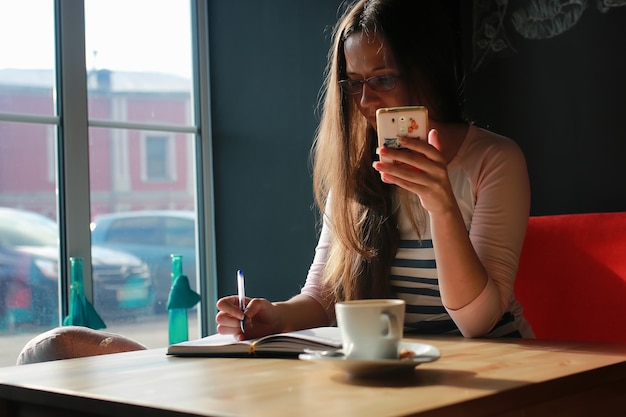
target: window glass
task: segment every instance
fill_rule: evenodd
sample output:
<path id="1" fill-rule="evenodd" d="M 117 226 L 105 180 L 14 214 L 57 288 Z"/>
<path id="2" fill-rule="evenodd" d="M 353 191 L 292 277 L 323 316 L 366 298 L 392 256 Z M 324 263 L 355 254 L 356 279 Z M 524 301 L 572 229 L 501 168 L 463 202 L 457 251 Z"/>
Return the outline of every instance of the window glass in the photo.
<path id="1" fill-rule="evenodd" d="M 137 122 L 149 122 L 173 124 L 189 124 L 191 117 L 187 106 L 192 89 L 192 61 L 190 11 L 189 0 L 85 0 L 85 14 L 86 38 L 85 42 L 88 76 L 89 118 L 96 119 Z M 174 112 L 171 105 L 174 100 L 183 105 L 176 106 Z"/>
<path id="2" fill-rule="evenodd" d="M 55 107 L 55 73 L 54 12 L 52 0 L 0 1 L 0 129 L 0 346 L 0 366 L 14 365 L 20 350 L 35 335 L 59 324 L 59 233 L 57 223 L 57 123 Z"/>
<path id="3" fill-rule="evenodd" d="M 192 288 L 196 290 L 196 247 L 195 224 L 196 191 L 195 138 L 193 126 L 191 24 L 189 0 L 85 0 L 85 19 L 88 95 L 92 246 L 123 253 L 137 259 L 147 267 L 149 292 L 143 291 L 145 282 L 138 280 L 132 284 L 123 284 L 116 297 L 101 313 L 108 317 L 107 325 L 109 329 L 129 336 L 150 347 L 160 347 L 168 345 L 168 318 L 166 305 L 172 281 L 171 254 L 183 255 L 183 273 L 189 277 Z M 183 218 L 192 226 L 185 229 L 179 228 L 175 239 L 167 238 L 166 223 Z M 189 337 L 198 337 L 195 309 L 190 309 Z M 111 299 L 111 294 L 94 292 L 94 299 L 103 306 L 99 299 Z"/>
<path id="4" fill-rule="evenodd" d="M 85 66 L 87 85 L 71 85 L 73 96 L 87 92 L 89 125 L 89 174 L 92 239 L 92 274 L 95 306 L 110 330 L 133 338 L 150 347 L 165 347 L 168 342 L 166 303 L 171 283 L 171 254 L 183 254 L 183 270 L 196 290 L 196 185 L 194 108 L 192 89 L 192 64 L 190 0 L 85 0 Z M 58 190 L 63 186 L 58 181 L 58 131 L 56 75 L 64 63 L 56 62 L 54 0 L 0 0 L 0 59 L 0 346 L 0 367 L 13 365 L 21 348 L 34 336 L 59 324 L 59 269 Z M 119 242 L 98 241 L 97 226 L 105 215 L 123 216 L 131 214 L 139 219 L 150 212 L 164 218 L 150 231 L 161 235 L 156 246 L 144 227 L 140 234 L 118 230 Z M 190 309 L 189 338 L 199 337 L 196 309 Z M 66 20 L 58 24 L 75 28 L 76 22 Z M 70 8 L 81 5 L 78 1 L 65 4 Z M 169 230 L 169 217 L 176 226 Z"/>
<path id="5" fill-rule="evenodd" d="M 187 219 L 171 218 L 166 220 L 165 229 L 165 244 L 181 248 L 193 248 L 195 243 L 194 237 L 195 229 L 195 225 L 192 219 Z"/>
<path id="6" fill-rule="evenodd" d="M 150 245 L 154 245 L 158 246 L 164 244 L 162 236 L 162 221 L 156 218 L 151 217 L 139 218 L 132 217 L 127 219 L 122 219 L 112 222 L 105 238 L 106 243 L 130 243 Z"/>
<path id="7" fill-rule="evenodd" d="M 0 354 L 0 367 L 14 364 L 18 354 L 24 344 L 36 334 L 58 325 L 58 306 L 59 254 L 56 199 L 56 180 L 48 174 L 55 171 L 54 160 L 48 159 L 48 152 L 54 152 L 54 134 L 50 141 L 47 135 L 55 133 L 53 127 L 41 124 L 0 122 L 0 343 L 5 346 Z"/>
<path id="8" fill-rule="evenodd" d="M 0 60 L 0 112 L 51 115 L 55 114 L 54 105 L 55 62 L 53 8 L 53 0 L 31 0 L 27 1 L 11 0 L 2 0 L 0 4 Z"/>

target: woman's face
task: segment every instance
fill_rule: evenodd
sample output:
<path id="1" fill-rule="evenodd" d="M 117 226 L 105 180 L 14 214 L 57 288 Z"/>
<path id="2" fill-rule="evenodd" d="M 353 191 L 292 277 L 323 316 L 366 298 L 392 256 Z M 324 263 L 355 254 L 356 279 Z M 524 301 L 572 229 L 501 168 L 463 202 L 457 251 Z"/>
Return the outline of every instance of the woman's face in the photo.
<path id="1" fill-rule="evenodd" d="M 389 75 L 396 76 L 400 75 L 391 52 L 386 49 L 378 37 L 370 36 L 357 32 L 347 38 L 344 45 L 344 51 L 346 63 L 346 74 L 348 79 L 355 80 L 365 80 L 372 77 Z M 376 110 L 385 107 L 394 107 L 407 105 L 406 90 L 403 85 L 402 78 L 397 78 L 395 87 L 388 91 L 376 91 L 365 82 L 361 92 L 350 96 L 354 101 L 360 111 L 372 126 L 376 127 Z"/>

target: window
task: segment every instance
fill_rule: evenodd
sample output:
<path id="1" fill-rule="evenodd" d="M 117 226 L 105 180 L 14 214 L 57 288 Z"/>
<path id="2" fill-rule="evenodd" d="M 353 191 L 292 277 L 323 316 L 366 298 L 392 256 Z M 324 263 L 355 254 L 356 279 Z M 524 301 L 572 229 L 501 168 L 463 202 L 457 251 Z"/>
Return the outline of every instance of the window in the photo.
<path id="1" fill-rule="evenodd" d="M 148 182 L 153 181 L 170 181 L 174 180 L 176 155 L 175 154 L 176 150 L 172 145 L 173 143 L 168 136 L 150 135 L 145 135 L 143 143 L 144 150 L 141 161 L 144 165 L 144 169 L 142 175 L 143 180 Z"/>
<path id="2" fill-rule="evenodd" d="M 68 311 L 68 256 L 81 256 L 84 260 L 85 291 L 107 323 L 108 329 L 134 338 L 153 348 L 167 345 L 167 315 L 162 313 L 163 280 L 170 276 L 167 263 L 157 262 L 140 251 L 131 250 L 143 241 L 128 238 L 127 247 L 113 248 L 91 236 L 89 224 L 106 215 L 163 211 L 192 217 L 183 226 L 175 219 L 171 234 L 164 234 L 161 256 L 185 245 L 185 274 L 207 278 L 196 289 L 203 292 L 203 306 L 191 313 L 190 338 L 211 331 L 215 294 L 212 255 L 213 238 L 211 196 L 212 179 L 208 175 L 210 138 L 200 132 L 209 132 L 208 110 L 200 107 L 208 102 L 208 76 L 206 2 L 198 0 L 35 0 L 27 2 L 12 0 L 0 3 L 0 37 L 20 41 L 0 43 L 0 165 L 0 206 L 19 211 L 19 216 L 40 215 L 52 229 L 54 243 L 46 245 L 52 256 L 38 259 L 33 251 L 11 257 L 17 246 L 0 245 L 0 281 L 3 289 L 0 302 L 0 339 L 17 331 L 25 335 L 0 361 L 0 366 L 11 365 L 27 338 L 57 324 Z M 125 288 L 127 278 L 115 271 L 134 271 L 131 287 Z M 37 278 L 27 266 L 30 261 L 42 271 Z M 35 283 L 49 275 L 45 293 Z M 18 214 L 8 212 L 9 224 Z M 137 280 L 145 275 L 145 288 Z M 194 324 L 197 311 L 200 315 L 199 325 Z M 17 231 L 27 235 L 25 226 Z"/>

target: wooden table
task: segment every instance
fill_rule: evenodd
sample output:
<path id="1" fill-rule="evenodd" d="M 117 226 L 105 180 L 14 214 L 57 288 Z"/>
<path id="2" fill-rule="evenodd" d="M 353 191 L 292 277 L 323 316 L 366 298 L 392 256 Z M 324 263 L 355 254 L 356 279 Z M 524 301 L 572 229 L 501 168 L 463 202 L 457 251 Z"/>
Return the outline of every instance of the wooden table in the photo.
<path id="1" fill-rule="evenodd" d="M 437 346 L 442 352 L 441 360 L 418 366 L 413 373 L 400 377 L 363 380 L 349 379 L 340 371 L 320 364 L 292 359 L 183 358 L 166 356 L 164 349 L 150 350 L 4 368 L 0 368 L 0 415 L 5 416 L 190 416 L 357 416 L 361 417 L 410 416 L 609 416 L 626 414 L 626 345 L 577 342 L 553 342 L 529 340 L 497 340 L 446 338 L 420 338 L 419 341 Z"/>

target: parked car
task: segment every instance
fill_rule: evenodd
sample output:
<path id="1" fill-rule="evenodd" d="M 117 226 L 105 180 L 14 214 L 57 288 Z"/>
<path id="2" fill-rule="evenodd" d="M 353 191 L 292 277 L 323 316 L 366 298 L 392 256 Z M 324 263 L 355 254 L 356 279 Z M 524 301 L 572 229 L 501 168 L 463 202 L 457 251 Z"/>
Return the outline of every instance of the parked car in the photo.
<path id="1" fill-rule="evenodd" d="M 29 281 L 29 277 L 31 261 L 29 256 L 19 251 L 7 246 L 0 244 L 0 329 L 12 328 L 16 322 L 29 321 L 33 318 L 43 316 L 37 307 L 41 306 L 32 304 L 31 292 Z M 48 285 L 42 285 L 37 287 L 33 292 L 37 294 L 41 291 L 49 291 Z M 24 316 L 27 316 L 28 320 L 24 320 Z"/>
<path id="2" fill-rule="evenodd" d="M 59 233 L 56 222 L 37 213 L 11 208 L 0 207 L 0 245 L 8 255 L 3 262 L 9 258 L 11 265 L 2 268 L 10 271 L 9 283 L 4 294 L 5 313 L 4 321 L 8 321 L 7 314 L 13 323 L 29 322 L 47 325 L 56 323 L 58 312 L 59 247 L 58 242 Z M 94 307 L 104 317 L 110 316 L 123 317 L 136 315 L 138 309 L 145 309 L 153 304 L 153 292 L 148 266 L 132 254 L 92 245 L 92 273 L 94 285 Z"/>
<path id="3" fill-rule="evenodd" d="M 144 210 L 104 214 L 97 216 L 92 223 L 92 243 L 101 246 L 131 253 L 137 256 L 149 266 L 155 292 L 155 310 L 159 312 L 165 311 L 172 280 L 171 269 L 171 254 L 183 255 L 183 273 L 189 277 L 192 288 L 196 289 L 195 213 L 191 211 L 177 210 Z"/>
<path id="4" fill-rule="evenodd" d="M 0 329 L 8 326 L 8 311 L 10 302 L 12 301 L 9 292 L 13 290 L 15 278 L 17 274 L 17 265 L 20 263 L 16 261 L 20 254 L 8 248 L 0 245 Z"/>

